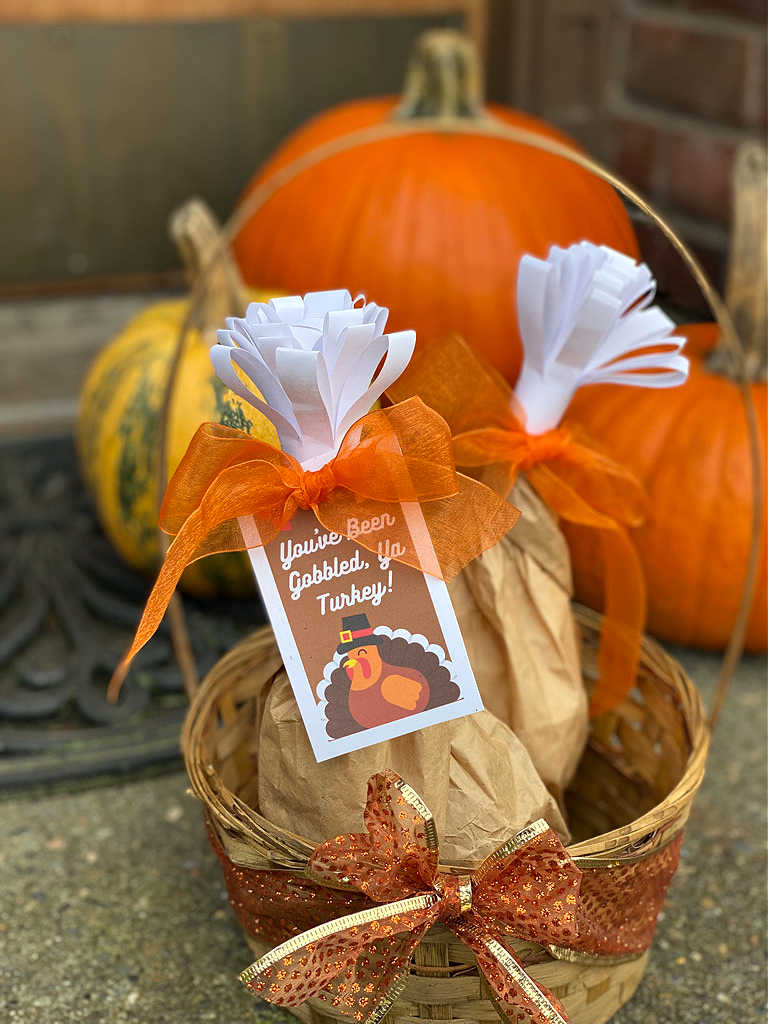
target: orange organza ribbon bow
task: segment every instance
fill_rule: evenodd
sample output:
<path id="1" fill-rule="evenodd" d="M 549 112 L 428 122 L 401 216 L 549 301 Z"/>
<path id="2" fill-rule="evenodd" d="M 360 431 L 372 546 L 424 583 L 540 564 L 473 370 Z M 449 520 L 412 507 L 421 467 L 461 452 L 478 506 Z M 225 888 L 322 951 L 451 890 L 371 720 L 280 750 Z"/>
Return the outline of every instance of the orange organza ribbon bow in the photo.
<path id="1" fill-rule="evenodd" d="M 646 608 L 644 578 L 639 558 L 626 529 L 641 524 L 645 509 L 644 492 L 634 476 L 566 427 L 538 435 L 529 435 L 522 425 L 522 413 L 516 415 L 514 395 L 505 381 L 483 363 L 460 338 L 455 338 L 417 354 L 405 374 L 387 393 L 396 400 L 417 394 L 447 421 L 454 436 L 454 456 L 457 466 L 483 470 L 479 477 L 502 496 L 507 495 L 521 471 L 556 515 L 574 525 L 596 531 L 601 541 L 605 612 L 599 655 L 599 679 L 592 696 L 589 713 L 596 716 L 618 705 L 634 685 Z"/>
<path id="2" fill-rule="evenodd" d="M 442 418 L 416 397 L 389 408 L 374 411 L 357 421 L 345 435 L 337 455 L 318 471 L 306 471 L 295 458 L 238 430 L 210 423 L 200 426 L 168 485 L 160 515 L 160 527 L 174 538 L 146 605 L 132 645 L 117 670 L 110 687 L 111 695 L 117 691 L 133 657 L 156 631 L 183 571 L 190 562 L 209 554 L 265 545 L 287 526 L 298 509 L 311 509 L 326 530 L 347 536 L 349 518 L 368 519 L 389 513 L 395 525 L 388 531 L 397 560 L 448 581 L 472 559 L 497 542 L 516 523 L 520 512 L 499 498 L 491 489 L 455 471 L 449 427 Z M 427 541 L 417 529 L 412 537 L 401 503 L 419 503 L 430 536 Z M 355 542 L 376 553 L 376 535 L 356 535 Z"/>
<path id="3" fill-rule="evenodd" d="M 366 1024 L 379 1021 L 402 992 L 411 955 L 430 927 L 441 921 L 472 950 L 499 1006 L 511 1021 L 535 1024 L 566 1024 L 565 1012 L 553 994 L 533 980 L 503 942 L 508 936 L 548 946 L 557 953 L 581 944 L 582 931 L 587 942 L 600 932 L 579 899 L 583 876 L 555 833 L 542 818 L 517 833 L 469 875 L 454 875 L 438 871 L 439 847 L 434 820 L 421 798 L 394 772 L 388 769 L 370 778 L 364 818 L 367 833 L 342 835 L 315 848 L 305 874 L 322 885 L 359 889 L 377 906 L 328 921 L 283 942 L 246 969 L 239 978 L 253 994 L 280 1005 L 295 1006 L 316 996 Z M 661 901 L 655 900 L 653 910 L 642 904 L 652 926 L 631 942 L 633 954 L 647 948 Z M 599 949 L 606 944 L 605 937 L 590 944 Z"/>

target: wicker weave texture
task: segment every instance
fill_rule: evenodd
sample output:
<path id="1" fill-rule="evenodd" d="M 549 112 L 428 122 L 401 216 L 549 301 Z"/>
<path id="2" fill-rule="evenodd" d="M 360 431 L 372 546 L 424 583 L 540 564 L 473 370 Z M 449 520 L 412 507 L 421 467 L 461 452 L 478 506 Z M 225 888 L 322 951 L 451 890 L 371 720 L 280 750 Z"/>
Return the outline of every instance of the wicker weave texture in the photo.
<path id="1" fill-rule="evenodd" d="M 570 824 L 575 840 L 568 849 L 579 864 L 641 859 L 661 847 L 684 826 L 704 771 L 709 735 L 699 694 L 680 666 L 657 645 L 648 639 L 643 642 L 636 686 L 623 705 L 593 722 L 590 741 L 567 797 Z M 256 809 L 258 728 L 266 689 L 282 665 L 271 631 L 265 628 L 240 644 L 214 667 L 195 698 L 185 723 L 182 744 L 190 781 L 227 855 L 237 864 L 262 870 L 303 870 L 311 850 L 327 836 L 301 837 L 277 827 L 260 815 Z M 494 1021 L 499 1017 L 469 949 L 439 926 L 430 931 L 415 954 L 407 987 L 388 1017 L 395 1024 L 414 1024 L 427 1020 Z M 575 963 L 554 959 L 541 946 L 511 942 L 532 977 L 549 987 L 562 1001 L 573 1024 L 602 1024 L 632 995 L 642 976 L 648 955 L 622 963 Z M 582 658 L 585 686 L 589 689 L 595 677 L 600 615 L 577 608 L 582 635 Z M 340 1019 L 323 1003 L 312 1001 L 294 1012 L 307 1024 L 333 1024 Z M 258 955 L 269 949 L 252 936 L 245 936 Z"/>

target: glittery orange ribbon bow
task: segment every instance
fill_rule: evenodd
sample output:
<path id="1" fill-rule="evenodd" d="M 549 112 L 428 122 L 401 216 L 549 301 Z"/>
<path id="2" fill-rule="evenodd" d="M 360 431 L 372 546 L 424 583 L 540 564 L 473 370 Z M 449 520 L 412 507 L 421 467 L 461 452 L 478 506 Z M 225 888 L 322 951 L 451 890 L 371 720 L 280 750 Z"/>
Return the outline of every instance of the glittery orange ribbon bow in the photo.
<path id="1" fill-rule="evenodd" d="M 373 1024 L 384 1016 L 403 989 L 411 955 L 431 925 L 441 922 L 471 948 L 499 1006 L 510 1021 L 532 1024 L 567 1024 L 564 1010 L 552 993 L 534 981 L 502 941 L 506 936 L 566 949 L 578 939 L 580 922 L 579 897 L 582 875 L 554 832 L 541 818 L 515 835 L 470 875 L 451 875 L 438 871 L 439 849 L 433 817 L 419 796 L 394 772 L 389 769 L 370 778 L 364 818 L 366 833 L 342 835 L 317 847 L 309 860 L 307 875 L 322 884 L 357 888 L 378 905 L 329 921 L 285 941 L 246 969 L 239 978 L 253 994 L 283 1006 L 295 1006 L 317 996 L 358 1020 Z"/>
<path id="2" fill-rule="evenodd" d="M 590 713 L 597 716 L 620 703 L 634 685 L 646 607 L 645 584 L 641 564 L 626 528 L 640 525 L 645 515 L 645 497 L 638 480 L 627 470 L 596 450 L 587 439 L 566 427 L 531 436 L 522 425 L 522 413 L 516 415 L 514 395 L 505 381 L 481 361 L 460 338 L 453 338 L 416 355 L 403 377 L 387 392 L 395 401 L 417 394 L 449 423 L 454 439 L 455 464 L 481 472 L 480 479 L 503 496 L 508 494 L 519 473 L 524 471 L 531 484 L 556 515 L 574 525 L 596 531 L 601 543 L 605 604 L 605 615 L 599 654 L 599 679 L 592 694 Z"/>
<path id="3" fill-rule="evenodd" d="M 306 471 L 294 457 L 241 431 L 210 423 L 200 426 L 168 485 L 160 516 L 161 529 L 175 536 L 149 597 L 131 647 L 113 677 L 109 694 L 115 695 L 133 657 L 156 631 L 183 571 L 190 562 L 209 554 L 266 545 L 284 528 L 299 509 L 311 509 L 326 530 L 347 536 L 349 518 L 370 519 L 390 514 L 388 535 L 396 560 L 448 581 L 471 560 L 497 542 L 516 522 L 520 513 L 484 485 L 455 471 L 449 426 L 419 399 L 413 397 L 390 408 L 374 411 L 357 421 L 345 435 L 337 455 L 319 470 Z M 416 529 L 413 536 L 401 504 L 418 502 L 429 534 L 428 543 Z M 355 535 L 355 542 L 376 553 L 378 542 L 375 535 Z"/>

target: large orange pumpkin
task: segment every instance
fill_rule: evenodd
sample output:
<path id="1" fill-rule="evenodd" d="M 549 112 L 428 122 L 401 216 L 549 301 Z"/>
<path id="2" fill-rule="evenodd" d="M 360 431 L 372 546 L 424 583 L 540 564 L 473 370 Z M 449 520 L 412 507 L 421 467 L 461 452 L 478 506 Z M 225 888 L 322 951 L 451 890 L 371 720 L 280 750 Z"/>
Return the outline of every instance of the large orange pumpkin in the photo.
<path id="1" fill-rule="evenodd" d="M 428 130 L 367 142 L 314 163 L 281 187 L 247 222 L 235 240 L 234 251 L 244 277 L 297 293 L 340 286 L 367 293 L 391 308 L 391 329 L 414 328 L 425 341 L 457 330 L 514 382 L 520 365 L 520 342 L 516 324 L 515 285 L 519 260 L 526 251 L 543 258 L 553 243 L 566 246 L 585 237 L 638 257 L 636 238 L 624 206 L 611 187 L 586 170 L 561 157 L 506 139 Z M 417 44 L 401 100 L 385 97 L 346 103 L 314 118 L 287 140 L 246 189 L 244 198 L 281 168 L 326 142 L 396 119 L 409 122 L 425 116 L 481 126 L 496 119 L 574 146 L 568 138 L 541 120 L 501 106 L 482 106 L 478 59 L 468 40 L 456 32 L 428 32 Z"/>
<path id="2" fill-rule="evenodd" d="M 754 499 L 750 441 L 744 400 L 739 386 L 730 376 L 731 366 L 713 323 L 679 328 L 693 339 L 690 380 L 682 387 L 661 392 L 607 385 L 585 389 L 576 395 L 565 419 L 580 424 L 620 462 L 634 471 L 644 484 L 650 501 L 647 521 L 633 535 L 647 577 L 649 631 L 669 642 L 717 648 L 725 647 L 738 613 L 749 553 Z M 727 300 L 747 351 L 747 364 L 754 379 L 750 388 L 758 419 L 763 465 L 766 451 L 768 392 L 766 381 L 766 251 L 768 247 L 763 216 L 767 157 L 759 148 L 748 144 L 737 157 L 734 186 L 734 226 Z M 597 608 L 603 599 L 594 566 L 597 553 L 587 533 L 567 529 L 578 599 Z M 746 637 L 746 649 L 759 652 L 768 648 L 768 611 L 766 593 L 766 496 L 762 494 L 763 518 L 759 574 Z"/>

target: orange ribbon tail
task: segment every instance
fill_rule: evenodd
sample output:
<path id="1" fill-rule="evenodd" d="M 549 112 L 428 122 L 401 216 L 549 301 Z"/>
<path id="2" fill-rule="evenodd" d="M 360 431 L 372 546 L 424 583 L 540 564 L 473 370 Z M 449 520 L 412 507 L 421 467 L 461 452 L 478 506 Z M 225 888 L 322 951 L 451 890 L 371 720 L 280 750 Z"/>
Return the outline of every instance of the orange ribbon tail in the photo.
<path id="1" fill-rule="evenodd" d="M 646 599 L 644 579 L 638 555 L 624 526 L 617 518 L 597 511 L 595 500 L 589 501 L 567 484 L 549 464 L 537 463 L 527 470 L 528 479 L 543 499 L 559 517 L 577 525 L 597 530 L 600 538 L 605 596 L 605 614 L 598 657 L 599 677 L 590 702 L 590 715 L 597 716 L 617 706 L 635 685 L 640 646 L 646 611 Z"/>

